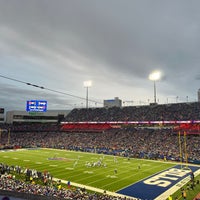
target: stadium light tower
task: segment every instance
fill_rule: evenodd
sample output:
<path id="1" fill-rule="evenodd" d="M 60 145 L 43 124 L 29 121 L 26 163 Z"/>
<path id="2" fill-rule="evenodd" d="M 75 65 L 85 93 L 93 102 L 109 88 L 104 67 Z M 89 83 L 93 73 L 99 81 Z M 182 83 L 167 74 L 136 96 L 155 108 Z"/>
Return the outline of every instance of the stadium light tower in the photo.
<path id="1" fill-rule="evenodd" d="M 154 85 L 154 102 L 156 105 L 156 81 L 160 79 L 161 77 L 161 72 L 159 71 L 153 71 L 149 76 L 149 80 L 153 81 Z"/>
<path id="2" fill-rule="evenodd" d="M 84 81 L 84 86 L 86 89 L 86 108 L 88 108 L 88 88 L 92 86 L 92 81 Z"/>

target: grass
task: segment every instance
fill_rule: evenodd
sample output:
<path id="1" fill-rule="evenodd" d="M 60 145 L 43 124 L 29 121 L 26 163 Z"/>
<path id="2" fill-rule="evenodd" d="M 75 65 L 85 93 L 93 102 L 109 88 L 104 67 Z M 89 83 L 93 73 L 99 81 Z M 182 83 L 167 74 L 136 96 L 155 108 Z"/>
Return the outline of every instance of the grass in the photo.
<path id="1" fill-rule="evenodd" d="M 146 160 L 134 159 L 133 158 L 129 159 L 122 157 L 116 157 L 107 155 L 77 152 L 61 150 L 49 149 L 35 149 L 37 150 L 32 150 L 10 151 L 0 152 L 0 158 L 1 162 L 10 165 L 18 165 L 24 168 L 35 169 L 42 172 L 47 171 L 54 177 L 60 179 L 73 182 L 94 187 L 109 191 L 115 192 L 132 184 L 156 173 L 169 168 L 176 165 L 176 163 L 163 162 Z M 87 167 L 85 163 L 94 163 L 100 161 L 98 160 L 102 160 L 102 163 L 107 166 L 95 167 Z M 140 165 L 141 169 L 138 169 Z"/>
<path id="2" fill-rule="evenodd" d="M 193 190 L 189 189 L 188 191 L 187 187 L 187 183 L 183 188 L 184 188 L 187 194 L 187 199 L 192 199 L 190 200 L 194 199 L 197 194 L 200 193 L 200 184 L 195 186 Z M 175 197 L 179 197 L 177 198 L 180 200 L 182 199 L 181 188 L 172 195 L 173 199 L 175 199 Z M 196 181 L 197 179 L 200 180 L 200 176 L 199 174 L 196 178 L 195 176 Z"/>

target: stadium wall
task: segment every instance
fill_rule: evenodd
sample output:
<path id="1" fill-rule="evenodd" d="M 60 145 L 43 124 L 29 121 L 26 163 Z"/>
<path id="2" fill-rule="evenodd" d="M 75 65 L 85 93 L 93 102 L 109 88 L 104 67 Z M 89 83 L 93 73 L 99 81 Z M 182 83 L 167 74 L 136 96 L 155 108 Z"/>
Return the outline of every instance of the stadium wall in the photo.
<path id="1" fill-rule="evenodd" d="M 58 123 L 66 117 L 66 115 L 71 111 L 61 110 L 50 110 L 46 112 L 35 112 L 17 111 L 7 111 L 6 114 L 6 118 L 5 122 L 8 124 L 26 123 Z"/>

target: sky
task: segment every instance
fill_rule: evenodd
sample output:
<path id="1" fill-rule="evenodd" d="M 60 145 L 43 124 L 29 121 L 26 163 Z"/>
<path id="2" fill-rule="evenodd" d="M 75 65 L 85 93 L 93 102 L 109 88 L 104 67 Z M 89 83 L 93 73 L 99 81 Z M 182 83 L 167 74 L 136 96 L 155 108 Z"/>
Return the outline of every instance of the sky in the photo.
<path id="1" fill-rule="evenodd" d="M 170 0 L 166 1 L 156 0 L 28 0 L 0 0 L 0 106 L 8 110 L 26 110 L 26 100 L 48 100 L 48 110 L 70 110 L 74 108 L 81 108 L 86 106 L 87 92 L 88 90 L 89 107 L 103 107 L 103 101 L 117 97 L 122 100 L 123 106 L 138 105 L 147 105 L 154 102 L 154 90 L 156 94 L 156 100 L 157 104 L 188 102 L 197 101 L 197 93 L 200 86 L 200 10 L 200 0 Z M 149 80 L 149 75 L 155 70 L 159 70 L 162 74 L 161 78 L 155 82 L 155 91 L 154 88 L 154 81 Z M 83 83 L 88 80 L 92 81 L 92 85 L 86 89 Z"/>

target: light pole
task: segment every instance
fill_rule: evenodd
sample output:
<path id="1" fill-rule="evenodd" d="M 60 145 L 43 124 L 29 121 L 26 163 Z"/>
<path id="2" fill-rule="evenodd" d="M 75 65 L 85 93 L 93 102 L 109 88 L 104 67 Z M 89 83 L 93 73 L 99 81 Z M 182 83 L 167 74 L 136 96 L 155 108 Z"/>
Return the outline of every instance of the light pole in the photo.
<path id="1" fill-rule="evenodd" d="M 154 86 L 154 102 L 156 105 L 156 81 L 160 79 L 161 77 L 161 72 L 159 71 L 153 71 L 149 76 L 149 78 L 152 82 L 153 80 Z"/>
<path id="2" fill-rule="evenodd" d="M 86 108 L 88 108 L 88 88 L 92 86 L 92 81 L 84 81 L 84 86 L 86 89 Z"/>
<path id="3" fill-rule="evenodd" d="M 178 98 L 180 97 L 176 96 L 176 103 L 178 103 Z"/>

